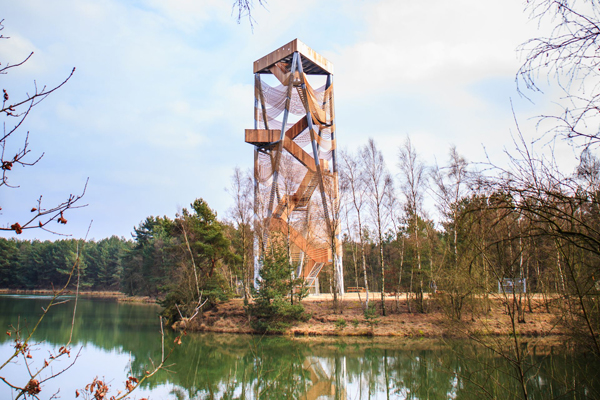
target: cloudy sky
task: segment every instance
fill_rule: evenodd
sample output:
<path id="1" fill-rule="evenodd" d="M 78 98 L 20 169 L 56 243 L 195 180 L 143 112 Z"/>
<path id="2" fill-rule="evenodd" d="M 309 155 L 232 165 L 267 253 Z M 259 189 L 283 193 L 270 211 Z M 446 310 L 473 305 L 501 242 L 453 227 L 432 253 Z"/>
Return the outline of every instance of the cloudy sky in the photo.
<path id="1" fill-rule="evenodd" d="M 253 147 L 243 142 L 244 129 L 253 126 L 253 61 L 297 37 L 334 64 L 338 146 L 354 151 L 372 136 L 383 151 L 388 165 L 394 173 L 398 146 L 409 134 L 420 155 L 429 163 L 446 161 L 449 146 L 453 144 L 471 161 L 485 161 L 485 149 L 492 158 L 501 159 L 503 148 L 510 148 L 515 126 L 511 110 L 511 98 L 525 133 L 535 136 L 530 118 L 550 107 L 545 96 L 531 94 L 532 103 L 518 96 L 513 78 L 521 62 L 516 47 L 539 32 L 537 22 L 529 21 L 523 0 L 427 0 L 304 0 L 300 3 L 276 0 L 254 10 L 254 29 L 244 19 L 238 25 L 229 0 L 21 0 L 3 4 L 4 34 L 11 39 L 0 42 L 0 63 L 17 63 L 34 51 L 30 62 L 0 78 L 13 99 L 33 90 L 33 85 L 54 85 L 63 80 L 74 66 L 78 70 L 68 84 L 36 107 L 20 133 L 29 131 L 32 156 L 46 153 L 35 167 L 14 169 L 9 182 L 20 185 L 18 189 L 2 188 L 0 223 L 7 225 L 22 219 L 42 194 L 47 206 L 81 190 L 89 177 L 84 209 L 68 212 L 68 225 L 56 229 L 82 238 L 93 219 L 90 237 L 99 239 L 113 234 L 129 238 L 134 226 L 151 214 L 171 216 L 201 196 L 224 218 L 232 202 L 225 191 L 234 167 L 251 168 Z M 37 229 L 19 236 L 24 239 L 53 238 Z M 11 146 L 23 145 L 15 139 Z"/>

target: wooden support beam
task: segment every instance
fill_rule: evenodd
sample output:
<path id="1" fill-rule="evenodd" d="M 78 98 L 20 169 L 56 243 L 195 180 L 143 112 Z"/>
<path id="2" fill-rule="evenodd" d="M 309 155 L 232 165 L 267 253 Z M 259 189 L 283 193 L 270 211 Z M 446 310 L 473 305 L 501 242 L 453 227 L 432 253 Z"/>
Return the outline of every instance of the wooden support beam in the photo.
<path id="1" fill-rule="evenodd" d="M 293 202 L 288 195 L 284 195 L 278 204 L 272 215 L 276 218 L 280 218 L 285 221 L 288 221 L 289 212 L 290 213 L 294 206 Z"/>
<path id="2" fill-rule="evenodd" d="M 308 259 L 304 264 L 303 268 L 299 276 L 305 279 L 307 278 L 310 273 L 311 270 L 315 264 L 315 263 L 312 259 L 308 258 Z"/>
<path id="3" fill-rule="evenodd" d="M 290 138 L 292 140 L 296 138 L 299 135 L 308 127 L 308 124 L 305 117 L 300 119 L 291 128 L 286 131 L 286 136 Z"/>
<path id="4" fill-rule="evenodd" d="M 313 157 L 312 157 L 306 152 L 298 145 L 285 135 L 283 143 L 285 149 L 295 158 L 310 170 L 312 171 L 316 171 L 315 161 Z"/>
<path id="5" fill-rule="evenodd" d="M 315 162 L 313 157 L 311 156 L 292 140 L 285 135 L 283 145 L 284 145 L 284 149 L 288 151 L 294 158 L 300 162 L 310 170 L 316 173 L 316 167 Z M 320 161 L 322 168 L 328 169 L 328 164 L 327 160 L 320 159 Z"/>
<path id="6" fill-rule="evenodd" d="M 267 115 L 264 94 L 262 88 L 262 82 L 259 74 L 255 74 L 255 97 L 257 94 L 260 99 L 261 109 L 264 127 L 265 129 L 269 129 L 269 123 Z M 255 126 L 255 130 L 258 129 L 258 126 Z M 256 120 L 255 124 L 256 125 L 257 121 Z M 256 109 L 256 103 L 255 106 Z"/>

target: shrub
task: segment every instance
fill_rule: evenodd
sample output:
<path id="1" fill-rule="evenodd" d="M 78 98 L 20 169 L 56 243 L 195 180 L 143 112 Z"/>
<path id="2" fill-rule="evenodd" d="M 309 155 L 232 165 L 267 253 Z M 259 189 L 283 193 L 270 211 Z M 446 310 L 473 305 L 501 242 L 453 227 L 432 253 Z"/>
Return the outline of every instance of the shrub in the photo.
<path id="1" fill-rule="evenodd" d="M 335 328 L 338 329 L 342 330 L 343 329 L 347 326 L 347 323 L 345 319 L 343 318 L 339 318 L 335 323 Z"/>
<path id="2" fill-rule="evenodd" d="M 376 325 L 380 322 L 377 318 L 378 314 L 377 313 L 376 307 L 374 303 L 369 303 L 369 305 L 364 311 L 364 317 L 367 324 L 373 329 L 375 325 Z"/>

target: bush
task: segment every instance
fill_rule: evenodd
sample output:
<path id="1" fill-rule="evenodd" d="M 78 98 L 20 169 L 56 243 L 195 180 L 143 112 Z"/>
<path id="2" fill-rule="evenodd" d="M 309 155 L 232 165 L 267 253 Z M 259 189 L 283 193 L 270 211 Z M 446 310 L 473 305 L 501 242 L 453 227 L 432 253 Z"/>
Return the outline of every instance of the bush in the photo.
<path id="1" fill-rule="evenodd" d="M 269 304 L 263 304 L 257 307 L 257 304 L 250 305 L 252 318 L 251 323 L 251 327 L 255 330 L 264 333 L 281 333 L 293 325 L 293 323 L 299 321 L 306 321 L 310 318 L 309 314 L 305 313 L 304 308 L 301 304 L 296 304 L 292 305 L 289 301 L 278 299 Z"/>

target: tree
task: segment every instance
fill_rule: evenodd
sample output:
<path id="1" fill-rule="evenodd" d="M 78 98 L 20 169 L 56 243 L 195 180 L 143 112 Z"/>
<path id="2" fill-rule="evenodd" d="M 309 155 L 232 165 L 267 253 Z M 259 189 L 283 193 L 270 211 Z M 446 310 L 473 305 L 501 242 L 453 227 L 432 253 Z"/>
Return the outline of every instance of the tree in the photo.
<path id="1" fill-rule="evenodd" d="M 260 271 L 259 287 L 253 303 L 247 307 L 253 329 L 263 332 L 281 333 L 290 326 L 294 321 L 307 320 L 309 316 L 304 312 L 304 308 L 299 301 L 293 304 L 289 295 L 301 282 L 303 278 L 291 279 L 295 267 L 290 263 L 284 243 L 285 239 L 276 234 L 270 239 L 275 242 L 269 246 L 269 250 L 263 257 L 263 265 Z"/>
<path id="2" fill-rule="evenodd" d="M 596 163 L 592 160 L 586 158 L 575 173 L 566 175 L 559 170 L 555 163 L 549 162 L 522 142 L 517 154 L 511 158 L 510 168 L 500 170 L 499 178 L 487 178 L 487 190 L 494 190 L 507 200 L 496 204 L 496 209 L 512 216 L 511 227 L 518 232 L 511 234 L 510 241 L 519 240 L 531 243 L 531 239 L 543 238 L 546 243 L 551 243 L 555 254 L 553 267 L 560 280 L 557 290 L 564 298 L 561 311 L 563 323 L 569 327 L 580 343 L 586 346 L 596 354 L 600 354 L 600 342 L 597 335 L 600 330 L 600 310 L 598 302 L 596 284 L 600 271 L 597 263 L 600 258 L 600 225 L 598 195 L 598 186 L 590 186 L 594 175 L 580 174 Z M 526 248 L 519 243 L 513 253 L 518 255 Z M 519 258 L 519 271 L 523 271 Z"/>
<path id="3" fill-rule="evenodd" d="M 383 234 L 389 223 L 389 216 L 385 214 L 386 206 L 390 201 L 393 196 L 393 182 L 391 176 L 386 168 L 382 153 L 377 148 L 374 141 L 371 137 L 367 144 L 361 150 L 360 154 L 365 163 L 365 174 L 367 193 L 372 218 L 375 224 L 379 248 L 379 256 L 381 275 L 381 288 L 382 314 L 386 316 L 385 299 L 385 267 L 383 246 L 384 242 L 383 238 Z"/>
<path id="4" fill-rule="evenodd" d="M 16 271 L 18 267 L 18 263 L 19 249 L 15 240 L 10 240 L 0 239 L 0 287 L 7 287 L 15 284 L 15 280 L 14 271 Z"/>
<path id="5" fill-rule="evenodd" d="M 425 173 L 425 166 L 418 156 L 409 136 L 399 149 L 398 158 L 398 166 L 400 170 L 401 180 L 401 189 L 406 199 L 406 214 L 412 229 L 414 236 L 416 259 L 418 287 L 416 293 L 416 299 L 417 311 L 424 312 L 423 295 L 423 281 L 421 257 L 422 256 L 421 241 L 419 234 L 419 221 L 422 217 L 422 212 L 423 194 L 427 177 Z M 414 277 L 414 271 L 411 275 L 411 290 Z"/>
<path id="6" fill-rule="evenodd" d="M 402 207 L 397 196 L 394 196 L 387 205 L 392 225 L 392 230 L 388 232 L 389 240 L 393 245 L 388 249 L 390 253 L 395 252 L 394 257 L 390 256 L 389 265 L 396 266 L 395 270 L 397 271 L 397 284 L 395 292 L 396 304 L 396 310 L 400 310 L 399 305 L 400 294 L 403 289 L 403 279 L 406 256 L 407 234 L 409 227 L 402 215 Z M 408 292 L 407 293 L 407 302 L 409 301 Z"/>
<path id="7" fill-rule="evenodd" d="M 123 272 L 123 259 L 127 251 L 131 250 L 132 241 L 125 241 L 123 238 L 113 237 L 103 239 L 97 242 L 91 241 L 86 244 L 86 248 L 83 256 L 87 267 L 86 271 L 87 275 L 86 284 L 97 290 L 118 290 Z"/>
<path id="8" fill-rule="evenodd" d="M 169 232 L 171 238 L 166 252 L 172 256 L 165 277 L 167 281 L 163 287 L 166 296 L 162 304 L 165 309 L 162 314 L 172 322 L 182 319 L 191 319 L 199 313 L 202 317 L 202 311 L 211 308 L 230 297 L 232 290 L 225 276 L 229 265 L 235 265 L 239 263 L 239 257 L 232 250 L 231 243 L 225 234 L 225 229 L 223 224 L 217 220 L 217 215 L 203 199 L 196 199 L 191 205 L 191 210 L 183 209 L 181 213 L 175 220 Z"/>
<path id="9" fill-rule="evenodd" d="M 135 246 L 124 257 L 125 264 L 121 281 L 121 290 L 130 295 L 148 295 L 155 296 L 164 290 L 164 286 L 168 281 L 168 275 L 172 262 L 172 254 L 167 250 L 171 245 L 174 228 L 174 222 L 167 217 L 157 217 L 149 216 L 134 229 Z"/>
<path id="10" fill-rule="evenodd" d="M 231 178 L 231 185 L 228 191 L 235 201 L 229 213 L 236 225 L 237 232 L 239 233 L 241 244 L 241 271 L 244 294 L 244 299 L 248 300 L 250 289 L 252 286 L 252 244 L 253 233 L 252 229 L 253 217 L 253 206 L 252 202 L 253 190 L 253 184 L 251 174 L 242 172 L 240 168 L 236 167 Z"/>
<path id="11" fill-rule="evenodd" d="M 547 37 L 535 37 L 520 46 L 526 60 L 517 73 L 518 87 L 541 93 L 545 86 L 558 87 L 562 97 L 557 103 L 564 109 L 558 115 L 541 115 L 539 125 L 545 127 L 552 137 L 566 139 L 570 145 L 583 148 L 579 161 L 579 167 L 574 174 L 560 170 L 553 155 L 547 157 L 535 151 L 532 145 L 527 145 L 518 127 L 518 136 L 515 141 L 516 152 L 509 155 L 509 166 L 504 168 L 496 167 L 496 176 L 486 178 L 483 188 L 484 197 L 503 200 L 486 204 L 495 206 L 490 212 L 502 215 L 509 222 L 496 240 L 504 242 L 509 254 L 503 256 L 515 270 L 528 276 L 531 263 L 535 266 L 537 283 L 546 291 L 551 289 L 563 297 L 559 311 L 563 324 L 569 327 L 578 342 L 600 355 L 600 344 L 598 337 L 600 316 L 598 312 L 596 278 L 600 272 L 597 267 L 600 225 L 598 214 L 597 164 L 594 152 L 600 142 L 599 92 L 600 56 L 597 42 L 600 32 L 600 3 L 596 0 L 532 0 L 527 3 L 531 19 L 551 25 L 552 29 Z M 549 252 L 553 256 L 540 259 L 529 259 L 530 255 L 538 257 Z M 522 309 L 518 309 L 518 320 L 523 320 Z"/>
<path id="12" fill-rule="evenodd" d="M 342 187 L 347 191 L 352 204 L 357 220 L 357 229 L 360 248 L 360 257 L 366 294 L 365 309 L 367 309 L 369 304 L 369 289 L 367 275 L 367 270 L 365 252 L 365 244 L 363 238 L 363 227 L 362 212 L 365 202 L 366 180 L 364 168 L 359 157 L 353 155 L 347 152 L 341 152 L 341 161 L 342 167 L 340 173 L 340 179 L 342 183 Z M 351 240 L 354 237 L 348 228 Z"/>
<path id="13" fill-rule="evenodd" d="M 445 257 L 446 263 L 442 268 L 439 282 L 436 282 L 447 294 L 450 305 L 447 309 L 452 318 L 461 319 L 464 301 L 473 291 L 473 284 L 470 280 L 472 271 L 471 264 L 472 257 L 468 247 L 464 246 L 465 238 L 465 229 L 469 221 L 464 211 L 471 177 L 468 168 L 468 163 L 457 151 L 455 146 L 450 148 L 448 164 L 444 167 L 435 166 L 431 175 L 438 209 L 442 218 L 442 226 L 444 227 L 448 257 Z M 459 234 L 461 244 L 459 253 Z"/>
<path id="14" fill-rule="evenodd" d="M 255 6 L 255 0 L 234 0 L 232 7 L 232 13 L 237 13 L 237 20 L 239 24 L 243 18 L 247 17 L 252 29 L 255 22 L 254 18 L 252 17 L 252 13 Z M 264 7 L 266 4 L 266 0 L 257 0 L 258 4 Z"/>

